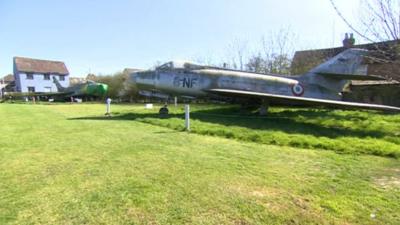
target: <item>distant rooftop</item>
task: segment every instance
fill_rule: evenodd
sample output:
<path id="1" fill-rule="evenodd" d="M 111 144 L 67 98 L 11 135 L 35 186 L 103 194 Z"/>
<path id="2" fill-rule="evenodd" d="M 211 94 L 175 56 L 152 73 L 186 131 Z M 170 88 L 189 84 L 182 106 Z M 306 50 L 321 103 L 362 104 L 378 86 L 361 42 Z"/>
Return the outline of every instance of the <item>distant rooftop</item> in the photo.
<path id="1" fill-rule="evenodd" d="M 400 80 L 399 60 L 394 50 L 396 50 L 399 43 L 396 41 L 386 41 L 384 42 L 370 43 L 366 44 L 354 45 L 351 47 L 357 48 L 364 49 L 368 50 L 370 54 L 365 58 L 368 65 L 368 75 L 377 75 L 385 77 L 388 79 Z M 337 48 L 315 49 L 311 50 L 297 51 L 294 56 L 292 61 L 291 70 L 291 74 L 301 74 L 305 73 L 318 65 L 340 53 L 349 48 L 343 47 L 335 47 Z"/>
<path id="2" fill-rule="evenodd" d="M 21 57 L 14 57 L 14 62 L 17 71 L 29 73 L 37 73 L 50 74 L 67 75 L 70 73 L 69 72 L 64 63 L 65 62 L 58 61 L 44 60 L 36 59 Z"/>
<path id="3" fill-rule="evenodd" d="M 9 74 L 7 75 L 2 78 L 1 79 L 2 83 L 4 80 L 5 83 L 9 83 L 14 81 L 14 76 L 11 74 Z"/>
<path id="4" fill-rule="evenodd" d="M 135 72 L 142 71 L 141 69 L 131 68 L 125 68 L 123 71 L 124 74 L 128 74 L 128 75 Z"/>
<path id="5" fill-rule="evenodd" d="M 86 78 L 78 77 L 71 77 L 69 78 L 70 84 L 71 85 L 85 83 L 86 83 L 87 79 Z"/>

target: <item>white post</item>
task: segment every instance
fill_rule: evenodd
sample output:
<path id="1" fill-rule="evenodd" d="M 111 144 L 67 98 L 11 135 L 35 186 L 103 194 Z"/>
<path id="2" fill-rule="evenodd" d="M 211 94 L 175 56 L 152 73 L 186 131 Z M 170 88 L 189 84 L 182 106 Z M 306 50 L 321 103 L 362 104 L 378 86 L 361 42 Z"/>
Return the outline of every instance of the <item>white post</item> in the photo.
<path id="1" fill-rule="evenodd" d="M 174 104 L 176 108 L 177 106 L 177 97 L 175 95 L 174 100 Z"/>
<path id="2" fill-rule="evenodd" d="M 111 112 L 110 108 L 111 102 L 112 101 L 111 98 L 107 98 L 106 101 L 106 114 L 107 116 L 111 116 Z"/>
<path id="3" fill-rule="evenodd" d="M 185 127 L 186 131 L 190 131 L 190 108 L 189 104 L 186 104 L 185 107 Z"/>

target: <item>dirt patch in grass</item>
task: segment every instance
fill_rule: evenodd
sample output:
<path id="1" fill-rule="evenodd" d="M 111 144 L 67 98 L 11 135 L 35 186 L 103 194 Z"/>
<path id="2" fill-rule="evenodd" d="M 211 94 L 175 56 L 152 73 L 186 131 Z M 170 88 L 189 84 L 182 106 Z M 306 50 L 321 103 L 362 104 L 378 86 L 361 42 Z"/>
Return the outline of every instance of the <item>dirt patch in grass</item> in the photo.
<path id="1" fill-rule="evenodd" d="M 291 205 L 297 207 L 301 209 L 306 209 L 310 207 L 308 205 L 309 201 L 299 196 L 294 196 L 293 194 L 278 188 L 270 187 L 250 186 L 237 185 L 227 188 L 232 194 L 242 196 L 240 197 L 253 200 L 257 203 L 264 206 L 267 209 L 274 212 L 281 212 L 289 209 L 291 207 L 287 204 L 280 204 L 289 199 L 290 199 L 292 203 Z"/>
<path id="2" fill-rule="evenodd" d="M 139 224 L 158 225 L 159 223 L 153 218 L 152 218 L 150 214 L 146 212 L 141 209 L 135 208 L 128 208 L 126 211 L 126 215 L 127 219 L 132 219 L 138 222 L 138 224 Z"/>
<path id="3" fill-rule="evenodd" d="M 385 170 L 385 174 L 375 177 L 374 178 L 374 184 L 379 187 L 385 189 L 399 189 L 400 191 L 400 169 L 396 168 L 391 169 Z"/>
<path id="4" fill-rule="evenodd" d="M 232 185 L 227 188 L 227 192 L 231 192 L 231 194 L 240 198 L 245 199 L 249 202 L 257 204 L 273 215 L 277 215 L 285 224 L 298 224 L 307 221 L 311 223 L 324 224 L 326 223 L 326 219 L 324 219 L 323 212 L 313 204 L 311 199 L 306 196 L 302 196 L 279 188 L 273 187 L 250 186 L 236 185 Z"/>

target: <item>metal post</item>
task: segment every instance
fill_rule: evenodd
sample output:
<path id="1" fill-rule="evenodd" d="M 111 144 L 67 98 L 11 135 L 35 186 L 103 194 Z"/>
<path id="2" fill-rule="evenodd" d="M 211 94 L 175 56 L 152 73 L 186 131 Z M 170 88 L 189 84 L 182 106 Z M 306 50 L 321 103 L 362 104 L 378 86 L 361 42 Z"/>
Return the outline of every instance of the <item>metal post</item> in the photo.
<path id="1" fill-rule="evenodd" d="M 111 100 L 112 102 L 111 98 L 107 98 L 106 101 L 106 111 L 105 115 L 110 116 L 111 116 L 111 110 L 110 108 L 111 104 Z"/>
<path id="2" fill-rule="evenodd" d="M 107 102 L 106 108 L 106 112 L 108 116 L 110 113 L 110 103 Z"/>
<path id="3" fill-rule="evenodd" d="M 186 104 L 185 107 L 185 127 L 186 131 L 190 131 L 190 108 L 189 104 Z"/>

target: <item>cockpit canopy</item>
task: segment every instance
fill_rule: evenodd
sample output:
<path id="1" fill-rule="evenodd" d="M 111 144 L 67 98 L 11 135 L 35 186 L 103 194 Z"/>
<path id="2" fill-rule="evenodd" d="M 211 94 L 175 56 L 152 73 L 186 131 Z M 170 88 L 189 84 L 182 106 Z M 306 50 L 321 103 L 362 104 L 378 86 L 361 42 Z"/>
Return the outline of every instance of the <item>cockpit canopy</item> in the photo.
<path id="1" fill-rule="evenodd" d="M 208 67 L 206 66 L 205 66 L 189 62 L 181 61 L 170 61 L 156 68 L 158 70 L 167 70 L 184 69 L 190 70 L 199 69 L 204 69 Z"/>
<path id="2" fill-rule="evenodd" d="M 91 80 L 88 80 L 87 79 L 86 84 L 95 84 L 97 83 Z"/>

